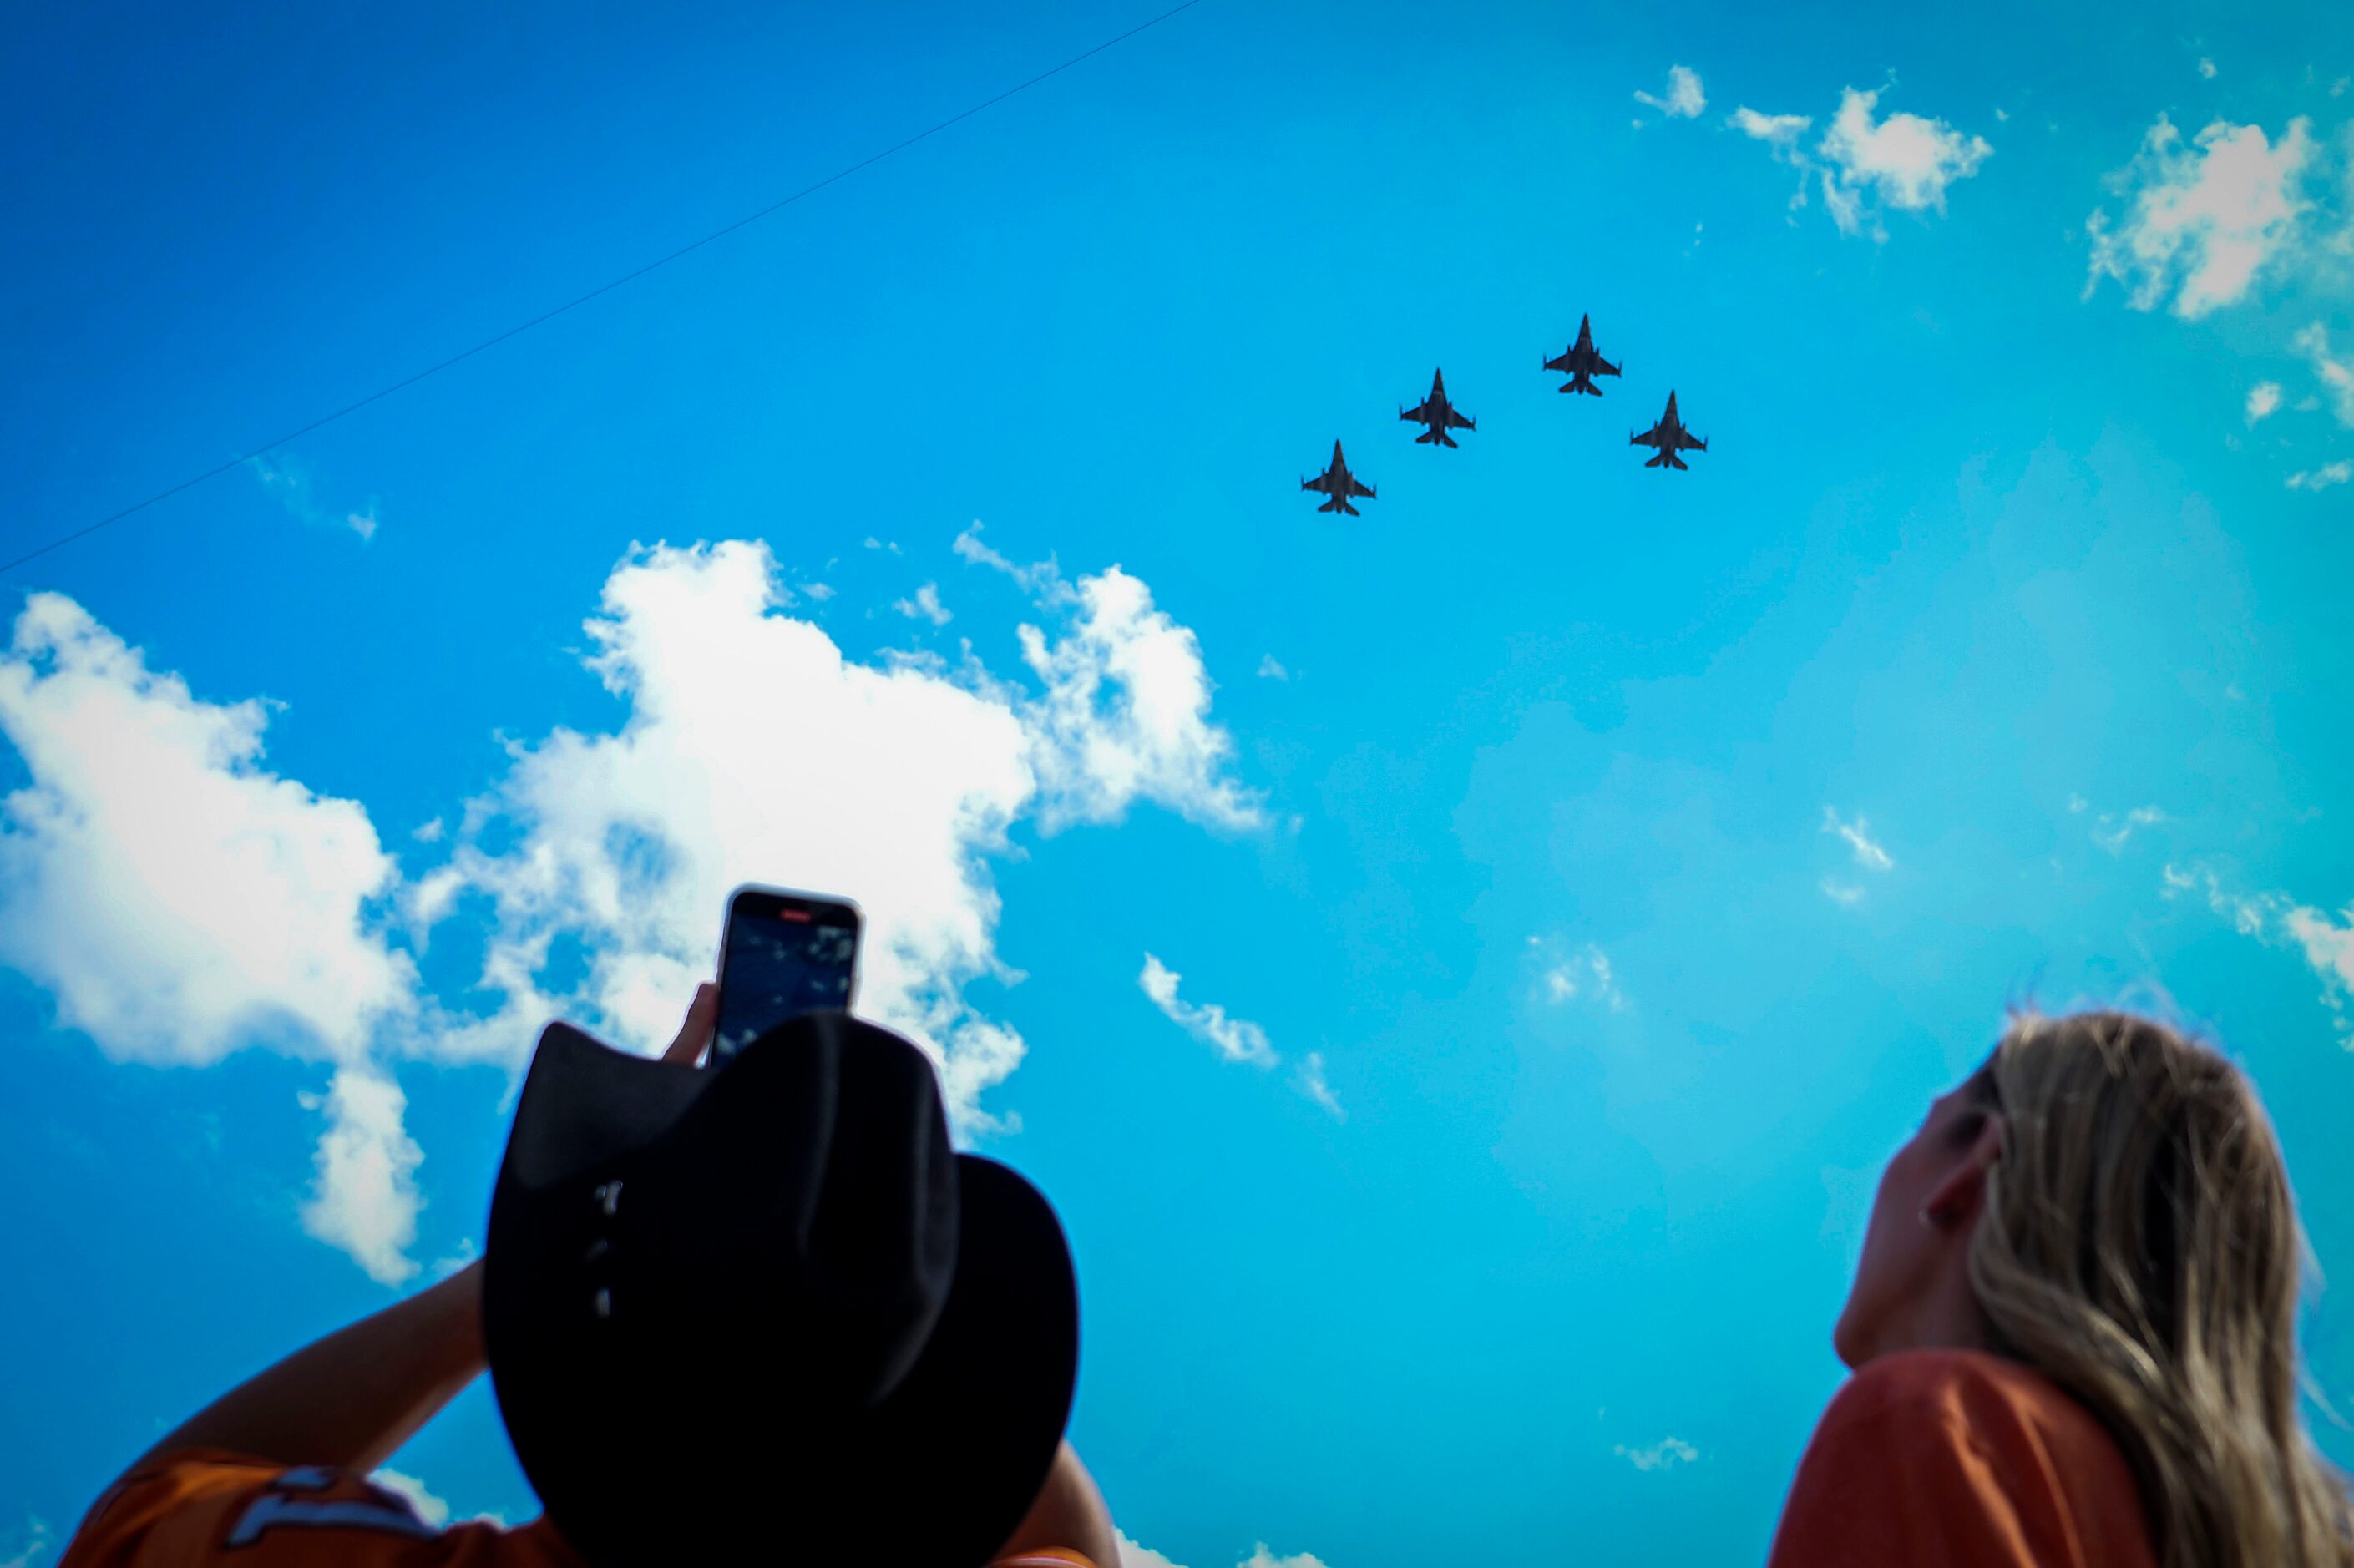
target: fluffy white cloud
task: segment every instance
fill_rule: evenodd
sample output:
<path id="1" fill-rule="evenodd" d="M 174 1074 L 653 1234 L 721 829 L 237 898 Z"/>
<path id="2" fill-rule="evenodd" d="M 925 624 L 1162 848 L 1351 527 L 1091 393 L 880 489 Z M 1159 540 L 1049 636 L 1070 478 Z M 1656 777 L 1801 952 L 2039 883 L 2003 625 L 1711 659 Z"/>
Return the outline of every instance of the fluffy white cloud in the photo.
<path id="1" fill-rule="evenodd" d="M 315 1187 L 301 1215 L 306 1232 L 352 1256 L 378 1283 L 396 1286 L 414 1276 L 419 1266 L 406 1255 L 414 1239 L 421 1199 L 413 1175 L 423 1153 L 404 1128 L 405 1097 L 389 1075 L 369 1066 L 346 1065 L 336 1069 L 325 1096 L 302 1096 L 304 1108 L 325 1111 L 328 1126 L 315 1151 Z"/>
<path id="2" fill-rule="evenodd" d="M 1062 632 L 1021 627 L 1023 652 L 1045 686 L 1035 695 L 997 680 L 969 655 L 960 669 L 931 656 L 887 655 L 874 665 L 849 661 L 821 628 L 785 613 L 775 565 L 763 544 L 638 550 L 607 581 L 588 666 L 630 708 L 618 733 L 588 736 L 562 729 L 514 752 L 507 778 L 476 807 L 450 878 L 491 895 L 497 921 L 483 984 L 508 1000 L 499 1015 L 441 1038 L 442 1054 L 521 1060 L 538 1022 L 555 1012 L 585 1012 L 618 1035 L 649 1046 L 664 1038 L 697 977 L 709 975 L 726 891 L 748 880 L 848 894 L 865 910 L 858 1011 L 907 1033 L 937 1056 L 954 1118 L 966 1129 L 990 1125 L 980 1098 L 1023 1059 L 1022 1037 L 969 1003 L 964 988 L 983 975 L 1013 979 L 993 950 L 999 900 L 987 863 L 1017 820 L 1035 814 L 1045 827 L 1116 818 L 1139 797 L 1226 827 L 1257 821 L 1222 767 L 1232 743 L 1208 718 L 1209 686 L 1193 633 L 1154 608 L 1143 583 L 1111 567 L 1054 598 Z M 576 939 L 587 952 L 587 977 L 569 997 L 545 995 L 542 978 L 557 938 Z M 493 822 L 513 827 L 512 843 L 495 853 L 480 846 Z"/>
<path id="3" fill-rule="evenodd" d="M 2316 375 L 2328 393 L 2332 411 L 2339 423 L 2354 429 L 2354 359 L 2339 358 L 2332 353 L 2326 327 L 2316 322 L 2300 330 L 2292 339 L 2292 347 L 2310 359 Z"/>
<path id="4" fill-rule="evenodd" d="M 1181 1568 L 1169 1558 L 1126 1537 L 1124 1533 L 1117 1533 L 1121 1568 Z"/>
<path id="5" fill-rule="evenodd" d="M 2288 476 L 2285 482 L 2286 487 L 2294 490 L 2320 491 L 2354 480 L 2354 460 L 2340 460 L 2310 471 L 2301 471 Z"/>
<path id="6" fill-rule="evenodd" d="M 1613 1447 L 1616 1455 L 1627 1458 L 1638 1471 L 1650 1472 L 1672 1467 L 1675 1464 L 1694 1462 L 1700 1457 L 1695 1446 L 1682 1440 L 1670 1436 L 1658 1444 L 1640 1448 L 1619 1445 Z"/>
<path id="7" fill-rule="evenodd" d="M 2211 58 L 2201 57 L 2197 63 L 2197 69 L 2202 79 L 2213 79 L 2218 73 L 2218 69 Z"/>
<path id="8" fill-rule="evenodd" d="M 1794 209 L 1807 205 L 1808 183 L 1817 185 L 1826 209 L 1844 235 L 1870 234 L 1876 242 L 1888 238 L 1877 214 L 1882 207 L 1914 211 L 1945 211 L 1946 189 L 1956 181 L 1973 175 L 1994 150 L 1982 137 L 1964 133 L 1944 122 L 1902 111 L 1875 120 L 1880 92 L 1843 89 L 1839 108 L 1811 152 L 1800 147 L 1800 138 L 1815 123 L 1810 116 L 1763 113 L 1740 106 L 1727 122 L 1744 135 L 1768 144 L 1776 159 L 1801 170 L 1800 184 L 1790 203 Z"/>
<path id="9" fill-rule="evenodd" d="M 2189 143 L 2161 113 L 2134 160 L 2106 182 L 2125 204 L 2121 216 L 2097 208 L 2086 221 L 2092 253 L 2084 294 L 2089 299 L 2104 277 L 2118 281 L 2134 309 L 2151 310 L 2172 295 L 2171 309 L 2180 317 L 2195 319 L 2245 297 L 2263 270 L 2288 250 L 2307 204 L 2298 195 L 2299 183 L 2313 152 L 2307 120 L 2294 119 L 2276 146 L 2258 125 L 2235 126 L 2219 118 Z"/>
<path id="10" fill-rule="evenodd" d="M 1077 621 L 1058 643 L 1032 624 L 1017 629 L 1025 661 L 1047 688 L 1042 700 L 1027 711 L 1040 741 L 1032 753 L 1047 799 L 1044 820 L 1050 830 L 1071 821 L 1115 821 L 1131 800 L 1141 798 L 1199 821 L 1233 829 L 1260 826 L 1259 804 L 1224 773 L 1233 747 L 1226 732 L 1208 721 L 1213 691 L 1194 633 L 1155 608 L 1146 585 L 1114 566 L 1076 584 Z"/>
<path id="11" fill-rule="evenodd" d="M 1635 99 L 1671 117 L 1696 117 L 1705 110 L 1706 102 L 1702 81 L 1697 73 L 1681 65 L 1675 65 L 1670 68 L 1667 92 L 1664 99 L 1638 90 L 1634 95 Z"/>
<path id="12" fill-rule="evenodd" d="M 1229 1017 L 1223 1006 L 1215 1003 L 1199 1004 L 1186 1001 L 1178 995 L 1181 977 L 1149 952 L 1138 979 L 1140 989 L 1166 1016 L 1198 1040 L 1212 1045 L 1225 1059 L 1269 1068 L 1278 1060 L 1264 1030 L 1257 1023 Z"/>
<path id="13" fill-rule="evenodd" d="M 1260 677 L 1288 683 L 1290 672 L 1270 653 L 1264 655 L 1257 672 Z"/>
<path id="14" fill-rule="evenodd" d="M 2269 417 L 2279 408 L 2282 399 L 2282 388 L 2278 383 L 2267 381 L 2258 384 L 2250 390 L 2245 402 L 2244 412 L 2246 423 L 2252 427 Z"/>
<path id="15" fill-rule="evenodd" d="M 1894 863 L 1883 847 L 1870 836 L 1865 819 L 1860 815 L 1851 821 L 1841 821 L 1834 809 L 1827 804 L 1821 832 L 1836 834 L 1849 844 L 1858 863 L 1875 873 L 1884 873 L 1893 869 Z"/>
<path id="16" fill-rule="evenodd" d="M 149 671 L 143 656 L 65 597 L 37 593 L 28 599 L 0 662 L 0 730 L 23 758 L 30 781 L 0 802 L 0 959 L 51 991 L 61 1023 L 84 1033 L 113 1057 L 203 1065 L 255 1042 L 345 1062 L 360 1056 L 379 1027 L 413 1007 L 415 973 L 408 956 L 388 947 L 375 912 L 397 873 L 359 803 L 322 797 L 261 766 L 269 705 L 258 699 L 220 705 L 196 697 L 180 676 Z"/>
<path id="17" fill-rule="evenodd" d="M 401 1053 L 520 1065 L 547 1018 L 569 1015 L 619 1041 L 650 1047 L 666 1039 L 695 982 L 710 974 L 726 891 L 746 880 L 848 892 L 866 909 L 859 1011 L 909 1033 L 935 1056 L 960 1130 L 990 1126 L 980 1100 L 1023 1059 L 1022 1037 L 965 1000 L 975 979 L 1018 980 L 993 949 L 999 902 L 988 865 L 1014 821 L 1111 821 L 1140 797 L 1225 828 L 1257 825 L 1257 806 L 1222 770 L 1232 742 L 1209 718 L 1209 686 L 1193 634 L 1154 608 L 1144 584 L 1114 569 L 1054 588 L 1048 627 L 1021 629 L 1041 690 L 997 681 L 968 652 L 960 667 L 922 653 L 851 662 L 820 628 L 780 611 L 790 597 L 764 545 L 637 551 L 608 580 L 587 665 L 628 708 L 619 730 L 510 743 L 507 772 L 451 829 L 417 836 L 449 847 L 446 864 L 405 883 L 359 803 L 323 798 L 260 765 L 267 703 L 207 704 L 58 595 L 31 598 L 0 661 L 0 729 L 22 758 L 30 781 L 0 802 L 0 958 L 50 990 L 60 1019 L 119 1058 L 200 1065 L 253 1044 L 334 1064 L 325 1092 L 304 1099 L 326 1122 L 303 1224 L 387 1283 L 413 1275 L 419 1150 L 402 1127 L 404 1096 L 384 1063 Z M 471 894 L 490 922 L 475 1016 L 419 995 L 413 960 L 387 938 L 397 912 L 415 942 Z"/>
<path id="18" fill-rule="evenodd" d="M 1826 199 L 1829 200 L 1835 185 L 1850 193 L 1872 192 L 1883 204 L 1903 210 L 1945 209 L 1945 191 L 1952 182 L 1972 175 L 1994 150 L 1983 138 L 1960 132 L 1945 122 L 1905 112 L 1893 113 L 1876 122 L 1872 116 L 1880 94 L 1850 89 L 1843 90 L 1840 105 L 1818 148 L 1829 168 L 1824 175 Z M 1858 232 L 1853 215 L 1840 224 L 1845 232 Z"/>
<path id="19" fill-rule="evenodd" d="M 928 620 L 934 626 L 944 626 L 954 617 L 941 603 L 937 584 L 928 582 L 922 585 L 912 599 L 901 599 L 896 601 L 893 608 L 899 613 L 910 619 Z"/>

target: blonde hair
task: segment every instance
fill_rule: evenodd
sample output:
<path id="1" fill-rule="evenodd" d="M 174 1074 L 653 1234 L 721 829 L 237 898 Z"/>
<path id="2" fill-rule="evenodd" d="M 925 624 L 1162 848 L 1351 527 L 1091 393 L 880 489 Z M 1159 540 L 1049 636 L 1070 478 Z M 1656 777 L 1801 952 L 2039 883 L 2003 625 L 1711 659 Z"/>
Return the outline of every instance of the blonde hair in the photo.
<path id="1" fill-rule="evenodd" d="M 2348 1568 L 2354 1563 L 2354 1530 L 2343 1481 L 2311 1446 L 2297 1406 L 2296 1300 L 2305 1250 L 2274 1130 L 2246 1078 L 2223 1056 L 2162 1024 L 2119 1012 L 2016 1018 L 1972 1087 L 2001 1111 L 2005 1130 L 1968 1257 L 1969 1277 L 2001 1352 L 2039 1371 L 2087 1405 L 2119 1441 L 2135 1471 L 2163 1568 Z"/>

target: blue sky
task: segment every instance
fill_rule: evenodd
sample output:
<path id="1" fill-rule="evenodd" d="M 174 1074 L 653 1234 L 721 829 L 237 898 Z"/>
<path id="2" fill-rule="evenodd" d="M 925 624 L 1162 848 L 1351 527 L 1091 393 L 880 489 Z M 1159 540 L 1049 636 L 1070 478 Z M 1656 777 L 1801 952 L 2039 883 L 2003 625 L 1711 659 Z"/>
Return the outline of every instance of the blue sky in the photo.
<path id="1" fill-rule="evenodd" d="M 2274 1111 L 2324 1275 L 2354 1267 L 2349 698 L 2354 433 L 2354 26 L 2336 6 L 1979 7 L 1967 30 L 1897 9 L 1203 5 L 1119 48 L 577 312 L 9 575 L 0 685 L 0 1561 L 42 1562 L 116 1467 L 217 1389 L 466 1255 L 479 1237 L 513 1077 L 552 1013 L 651 1044 L 712 960 L 724 888 L 755 879 L 848 893 L 874 912 L 866 1002 L 942 1054 L 967 1139 L 1027 1170 L 1059 1202 L 1079 1254 L 1087 1334 L 1075 1435 L 1129 1538 L 1188 1568 L 1299 1557 L 1358 1568 L 1467 1552 L 1610 1563 L 1756 1559 L 1836 1366 L 1828 1343 L 1880 1162 L 2021 1001 L 2131 1000 L 2199 1022 L 2250 1065 Z M 1155 8 L 569 10 L 75 8 L 2 20 L 0 557 L 11 557 L 493 334 L 1097 44 Z M 534 1510 L 481 1388 L 394 1461 L 458 1514 Z M 1537 371 L 1587 313 L 1625 376 L 1575 400 Z M 1665 475 L 1623 444 L 1673 389 L 1711 450 Z M 2354 1398 L 2354 1318 L 2325 1289 L 2308 1324 L 2317 1388 Z M 1438 366 L 1479 429 L 1435 452 L 1395 419 Z M 1380 498 L 1336 519 L 1295 489 L 1340 437 Z"/>

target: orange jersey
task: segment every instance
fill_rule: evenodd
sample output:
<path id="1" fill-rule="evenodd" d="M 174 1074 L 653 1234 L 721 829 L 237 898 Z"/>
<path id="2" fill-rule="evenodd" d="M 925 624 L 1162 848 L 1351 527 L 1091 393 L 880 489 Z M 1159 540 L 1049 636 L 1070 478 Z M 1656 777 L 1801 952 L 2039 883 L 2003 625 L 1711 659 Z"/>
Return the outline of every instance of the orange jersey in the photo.
<path id="1" fill-rule="evenodd" d="M 1869 1362 L 1827 1408 L 1799 1467 L 1773 1548 L 1768 1568 L 2153 1568 L 2156 1559 L 2136 1482 L 2121 1448 L 2089 1412 L 2037 1373 L 2017 1363 L 1978 1352 L 1935 1351 L 1902 1353 Z"/>
<path id="2" fill-rule="evenodd" d="M 57 1568 L 586 1568 L 544 1519 L 513 1529 L 480 1520 L 438 1529 L 420 1519 L 408 1499 L 354 1471 L 287 1466 L 218 1450 L 191 1449 L 160 1457 L 128 1474 L 94 1504 Z M 1087 1558 L 1075 1552 L 1032 1552 L 1001 1561 L 991 1568 L 1095 1568 Z"/>

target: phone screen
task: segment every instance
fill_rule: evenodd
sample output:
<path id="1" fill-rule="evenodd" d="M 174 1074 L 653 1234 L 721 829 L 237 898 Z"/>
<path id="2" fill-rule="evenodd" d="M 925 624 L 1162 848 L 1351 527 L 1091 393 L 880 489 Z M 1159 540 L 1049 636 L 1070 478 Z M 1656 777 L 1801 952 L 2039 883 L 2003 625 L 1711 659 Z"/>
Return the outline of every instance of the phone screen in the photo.
<path id="1" fill-rule="evenodd" d="M 779 1023 L 804 1012 L 847 1009 L 852 1001 L 858 934 L 857 911 L 847 904 L 760 890 L 744 890 L 731 900 L 721 954 L 719 1010 L 710 1058 L 716 1066 Z"/>

